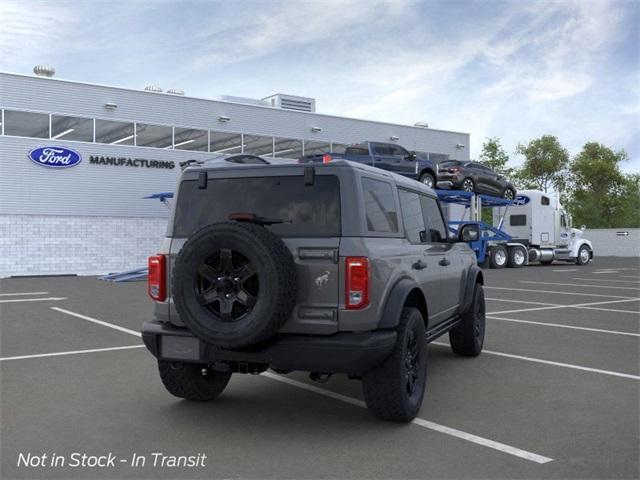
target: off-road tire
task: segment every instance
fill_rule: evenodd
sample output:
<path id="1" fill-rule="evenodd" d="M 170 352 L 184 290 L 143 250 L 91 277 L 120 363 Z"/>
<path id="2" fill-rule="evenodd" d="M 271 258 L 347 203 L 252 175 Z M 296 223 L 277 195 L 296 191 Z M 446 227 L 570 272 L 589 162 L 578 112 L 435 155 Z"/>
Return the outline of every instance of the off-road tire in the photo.
<path id="1" fill-rule="evenodd" d="M 208 343 L 231 349 L 252 345 L 266 340 L 275 334 L 290 317 L 297 300 L 297 279 L 295 263 L 291 253 L 281 239 L 263 226 L 248 223 L 232 222 L 222 222 L 205 227 L 195 233 L 182 248 L 176 259 L 172 277 L 172 290 L 174 302 L 181 320 L 197 337 Z M 257 278 L 258 284 L 258 293 L 252 297 L 252 305 L 243 316 L 229 320 L 211 310 L 210 306 L 201 304 L 202 292 L 197 291 L 197 281 L 201 266 L 218 251 L 221 256 L 223 250 L 232 250 L 232 254 L 238 254 L 247 259 Z M 220 302 L 220 314 L 223 308 Z M 230 277 L 237 275 L 231 272 Z"/>
<path id="2" fill-rule="evenodd" d="M 590 250 L 588 246 L 587 245 L 583 245 L 579 248 L 578 253 L 576 259 L 576 264 L 581 266 L 584 265 L 588 264 L 590 260 Z M 583 256 L 583 251 L 585 251 L 589 254 L 584 257 Z"/>
<path id="3" fill-rule="evenodd" d="M 449 331 L 449 337 L 452 350 L 457 354 L 463 356 L 478 356 L 482 350 L 484 340 L 486 321 L 485 316 L 486 308 L 483 288 L 480 283 L 476 283 L 471 304 L 469 310 L 462 315 L 462 321 Z"/>
<path id="4" fill-rule="evenodd" d="M 507 249 L 502 245 L 495 245 L 491 247 L 490 256 L 490 264 L 491 268 L 496 269 L 504 268 L 507 264 L 508 254 Z M 501 262 L 502 258 L 505 261 Z"/>
<path id="5" fill-rule="evenodd" d="M 436 183 L 435 176 L 430 173 L 426 172 L 422 174 L 421 173 L 419 180 L 421 183 L 425 184 L 431 188 L 436 188 Z M 426 182 L 430 180 L 430 184 Z"/>
<path id="6" fill-rule="evenodd" d="M 507 248 L 508 253 L 507 266 L 510 268 L 520 268 L 526 265 L 527 258 L 528 254 L 527 251 L 522 247 L 516 246 Z M 523 256 L 522 261 L 518 261 L 517 256 L 517 251 L 521 252 Z"/>
<path id="7" fill-rule="evenodd" d="M 392 353 L 381 364 L 364 374 L 362 380 L 364 398 L 367 408 L 372 415 L 391 421 L 408 422 L 415 418 L 422 404 L 427 377 L 427 347 L 424 318 L 417 308 L 403 308 L 398 328 L 396 345 Z M 413 393 L 409 395 L 407 380 L 408 344 L 413 337 L 417 343 L 418 361 L 417 376 Z"/>
<path id="8" fill-rule="evenodd" d="M 177 397 L 193 401 L 209 401 L 214 399 L 222 393 L 229 381 L 231 373 L 216 372 L 201 364 L 176 362 L 164 360 L 158 360 L 158 366 L 161 379 L 168 392 Z"/>

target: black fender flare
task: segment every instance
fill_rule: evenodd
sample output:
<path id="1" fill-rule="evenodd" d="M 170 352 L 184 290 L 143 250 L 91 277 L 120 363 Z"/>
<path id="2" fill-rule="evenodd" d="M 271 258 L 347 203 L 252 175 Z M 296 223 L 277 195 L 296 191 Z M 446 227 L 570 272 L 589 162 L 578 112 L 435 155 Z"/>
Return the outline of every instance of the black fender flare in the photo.
<path id="1" fill-rule="evenodd" d="M 472 265 L 469 270 L 467 274 L 464 291 L 464 295 L 461 302 L 460 309 L 460 313 L 466 313 L 470 309 L 473 298 L 473 292 L 475 288 L 476 283 L 484 284 L 484 280 L 482 270 L 476 265 Z"/>
<path id="2" fill-rule="evenodd" d="M 384 307 L 381 319 L 377 328 L 384 329 L 393 329 L 397 327 L 400 317 L 402 309 L 411 291 L 419 287 L 416 282 L 408 278 L 402 278 L 392 287 L 390 292 L 387 297 Z"/>
<path id="3" fill-rule="evenodd" d="M 428 173 L 432 175 L 435 181 L 437 182 L 437 177 L 436 173 L 431 167 L 427 166 L 425 168 L 421 169 L 418 175 L 418 179 L 419 178 L 425 173 Z"/>

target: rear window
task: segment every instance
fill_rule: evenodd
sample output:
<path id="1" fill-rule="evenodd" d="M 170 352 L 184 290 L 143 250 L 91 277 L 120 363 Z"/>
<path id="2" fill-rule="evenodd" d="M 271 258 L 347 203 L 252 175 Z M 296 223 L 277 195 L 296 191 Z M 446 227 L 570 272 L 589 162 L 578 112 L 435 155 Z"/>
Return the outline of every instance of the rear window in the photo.
<path id="1" fill-rule="evenodd" d="M 182 181 L 175 210 L 174 236 L 186 238 L 202 227 L 219 222 L 228 221 L 230 213 L 251 213 L 261 217 L 283 220 L 285 223 L 270 225 L 266 227 L 278 235 L 284 237 L 331 237 L 340 235 L 340 191 L 338 178 L 333 175 L 315 175 L 314 185 L 306 185 L 302 176 L 216 179 L 209 179 L 207 189 L 198 189 L 198 182 L 194 180 Z"/>
<path id="2" fill-rule="evenodd" d="M 347 147 L 345 151 L 345 155 L 350 156 L 368 156 L 369 154 L 368 148 L 364 147 Z"/>
<path id="3" fill-rule="evenodd" d="M 446 160 L 439 163 L 440 168 L 441 167 L 453 167 L 462 165 L 462 163 L 461 161 L 453 160 Z"/>

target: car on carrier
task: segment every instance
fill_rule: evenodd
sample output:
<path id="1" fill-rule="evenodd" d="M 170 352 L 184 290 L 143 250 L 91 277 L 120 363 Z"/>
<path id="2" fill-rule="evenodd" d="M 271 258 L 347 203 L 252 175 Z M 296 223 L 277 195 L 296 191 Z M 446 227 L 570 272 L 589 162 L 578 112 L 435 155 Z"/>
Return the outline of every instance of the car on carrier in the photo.
<path id="1" fill-rule="evenodd" d="M 439 164 L 438 175 L 438 184 L 443 187 L 447 186 L 452 189 L 485 194 L 504 198 L 508 200 L 514 200 L 516 196 L 516 188 L 505 176 L 478 162 L 454 160 L 445 160 Z"/>
<path id="2" fill-rule="evenodd" d="M 453 352 L 465 356 L 477 356 L 482 350 L 485 328 L 483 277 L 471 249 L 464 243 L 480 235 L 476 225 L 462 226 L 456 239 L 450 238 L 435 192 L 423 184 L 383 170 L 338 159 L 326 164 L 238 164 L 221 168 L 206 163 L 187 166 L 182 173 L 167 232 L 158 254 L 149 259 L 148 293 L 155 302 L 155 318 L 142 326 L 142 337 L 147 348 L 157 358 L 160 377 L 167 390 L 177 397 L 197 401 L 212 400 L 222 393 L 233 373 L 259 374 L 270 368 L 281 375 L 293 371 L 309 371 L 313 380 L 323 380 L 336 372 L 361 381 L 367 409 L 380 418 L 397 421 L 411 421 L 420 410 L 427 379 L 427 343 L 448 332 Z"/>

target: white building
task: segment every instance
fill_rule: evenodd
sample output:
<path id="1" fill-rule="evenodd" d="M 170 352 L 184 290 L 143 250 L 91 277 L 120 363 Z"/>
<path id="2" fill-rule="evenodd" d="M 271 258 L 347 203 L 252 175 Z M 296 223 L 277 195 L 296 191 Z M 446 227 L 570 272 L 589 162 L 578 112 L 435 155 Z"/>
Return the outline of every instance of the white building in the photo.
<path id="1" fill-rule="evenodd" d="M 339 153 L 346 145 L 366 140 L 398 143 L 408 149 L 428 153 L 434 159 L 469 159 L 469 134 L 339 117 L 315 113 L 315 100 L 279 94 L 260 100 L 225 97 L 221 100 L 192 98 L 173 91 L 134 90 L 34 76 L 0 73 L 0 277 L 19 275 L 96 274 L 118 271 L 144 266 L 148 255 L 153 254 L 165 232 L 168 209 L 158 201 L 142 198 L 154 193 L 173 191 L 179 171 L 178 162 L 192 158 L 205 159 L 216 153 L 249 153 L 267 156 L 296 158 L 304 154 L 331 150 Z M 52 168 L 41 165 L 56 158 L 60 167 Z"/>

